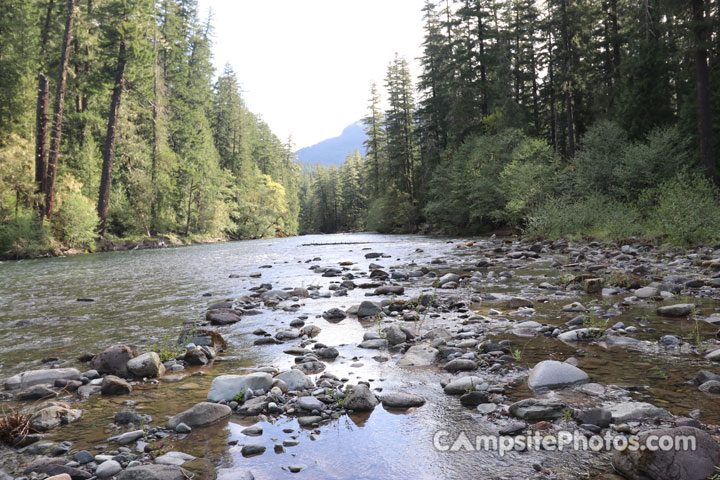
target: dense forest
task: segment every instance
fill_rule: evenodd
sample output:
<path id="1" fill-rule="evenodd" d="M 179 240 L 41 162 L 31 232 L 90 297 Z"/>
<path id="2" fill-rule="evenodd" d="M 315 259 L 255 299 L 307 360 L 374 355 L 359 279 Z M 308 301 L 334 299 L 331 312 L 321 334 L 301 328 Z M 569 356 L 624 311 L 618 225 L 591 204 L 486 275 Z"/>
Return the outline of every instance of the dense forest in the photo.
<path id="1" fill-rule="evenodd" d="M 420 83 L 413 86 L 406 61 L 398 56 L 390 62 L 384 84 L 384 104 L 378 87 L 373 85 L 366 119 L 367 155 L 363 161 L 353 154 L 341 169 L 322 169 L 313 179 L 305 179 L 301 230 L 330 232 L 345 229 L 375 229 L 383 231 L 414 231 L 423 223 L 447 233 L 476 233 L 509 226 L 533 234 L 553 237 L 575 234 L 611 239 L 637 237 L 687 243 L 717 240 L 720 233 L 720 205 L 716 186 L 720 96 L 720 4 L 704 0 L 549 0 L 545 1 L 447 0 L 425 3 L 425 36 Z"/>
<path id="2" fill-rule="evenodd" d="M 0 252 L 13 255 L 31 255 L 64 247 L 95 248 L 95 238 L 111 239 L 158 235 L 245 238 L 297 234 L 299 202 L 297 192 L 298 171 L 291 144 L 280 141 L 260 118 L 247 110 L 241 95 L 238 81 L 230 66 L 217 76 L 212 66 L 212 24 L 199 18 L 197 0 L 1 0 L 0 5 Z"/>
<path id="3" fill-rule="evenodd" d="M 3 256 L 29 256 L 68 248 L 93 249 L 118 239 L 160 236 L 189 238 L 257 238 L 309 232 L 349 231 L 479 233 L 507 227 L 542 236 L 584 235 L 607 239 L 635 237 L 678 243 L 708 242 L 720 239 L 720 207 L 716 156 L 720 140 L 720 3 L 708 0 L 511 0 L 446 0 L 424 3 L 425 35 L 419 81 L 415 85 L 407 61 L 398 55 L 390 61 L 383 83 L 370 88 L 364 154 L 350 151 L 342 167 L 302 169 L 296 162 L 291 141 L 283 142 L 244 103 L 237 77 L 229 66 L 217 73 L 212 66 L 212 22 L 199 17 L 197 0 L 0 0 L 0 250 Z"/>

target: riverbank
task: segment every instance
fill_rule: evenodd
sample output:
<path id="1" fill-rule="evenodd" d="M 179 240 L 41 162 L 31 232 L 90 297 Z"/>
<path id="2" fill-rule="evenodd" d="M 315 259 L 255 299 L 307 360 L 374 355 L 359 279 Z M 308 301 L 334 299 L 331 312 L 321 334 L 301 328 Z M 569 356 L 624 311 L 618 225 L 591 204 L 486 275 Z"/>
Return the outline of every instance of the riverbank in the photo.
<path id="1" fill-rule="evenodd" d="M 613 467 L 630 478 L 638 468 L 667 459 L 586 451 L 523 450 L 508 452 L 449 451 L 458 435 L 557 435 L 565 431 L 625 438 L 662 428 L 670 437 L 689 430 L 702 441 L 702 449 L 673 460 L 693 467 L 720 454 L 720 447 L 703 434 L 717 435 L 720 421 L 715 383 L 719 384 L 717 327 L 720 304 L 720 250 L 663 248 L 641 243 L 610 245 L 501 238 L 440 239 L 417 236 L 335 235 L 200 246 L 187 249 L 127 252 L 99 259 L 101 271 L 77 258 L 42 266 L 43 278 L 17 264 L 1 272 L 12 281 L 27 276 L 53 286 L 61 273 L 70 285 L 52 287 L 37 304 L 22 301 L 32 279 L 1 307 L 0 339 L 16 338 L 18 352 L 0 352 L 0 367 L 8 374 L 48 367 L 75 368 L 86 397 L 48 385 L 71 410 L 82 410 L 81 416 L 29 446 L 0 455 L 1 468 L 20 474 L 8 457 L 31 461 L 57 453 L 67 467 L 92 474 L 111 459 L 123 479 L 136 469 L 171 461 L 200 478 L 305 478 L 461 478 L 482 475 L 491 478 L 612 478 Z M 124 372 L 154 351 L 163 355 L 165 373 L 157 377 Z M 119 349 L 131 356 L 145 353 L 91 379 L 101 360 Z M 6 404 L 36 412 L 49 405 L 19 399 L 20 392 L 37 386 L 7 391 Z M 132 391 L 127 394 L 123 382 L 108 381 L 109 375 L 124 376 Z M 94 353 L 90 365 L 74 359 L 88 350 Z M 188 321 L 195 325 L 192 338 L 180 335 Z M 81 292 L 96 301 L 84 304 L 71 297 Z M 214 330 L 224 338 L 224 343 L 197 329 Z M 75 457 L 85 451 L 93 459 L 83 464 Z M 105 383 L 123 387 L 114 396 Z M 141 422 L 125 426 L 125 416 Z"/>

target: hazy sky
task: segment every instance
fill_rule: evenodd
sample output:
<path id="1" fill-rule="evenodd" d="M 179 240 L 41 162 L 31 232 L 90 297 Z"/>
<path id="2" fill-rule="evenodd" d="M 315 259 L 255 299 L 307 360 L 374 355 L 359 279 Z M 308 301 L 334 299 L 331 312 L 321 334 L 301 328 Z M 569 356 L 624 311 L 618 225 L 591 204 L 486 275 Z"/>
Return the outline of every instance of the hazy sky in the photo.
<path id="1" fill-rule="evenodd" d="M 418 73 L 415 59 L 419 57 L 423 38 L 421 9 L 424 0 L 199 0 L 203 19 L 211 7 L 215 32 L 214 61 L 219 72 L 229 62 L 237 73 L 248 107 L 263 118 L 284 142 L 291 133 L 298 149 L 328 138 L 339 135 L 342 128 L 365 116 L 371 80 L 383 84 L 386 66 L 397 51 L 411 62 L 414 74 Z"/>

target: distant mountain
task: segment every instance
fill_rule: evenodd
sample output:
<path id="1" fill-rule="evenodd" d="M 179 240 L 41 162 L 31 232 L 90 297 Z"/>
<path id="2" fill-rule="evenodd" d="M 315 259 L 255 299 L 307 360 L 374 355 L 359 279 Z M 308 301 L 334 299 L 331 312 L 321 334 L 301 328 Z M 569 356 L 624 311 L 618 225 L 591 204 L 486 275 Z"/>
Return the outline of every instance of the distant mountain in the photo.
<path id="1" fill-rule="evenodd" d="M 339 166 L 343 163 L 348 154 L 353 153 L 357 148 L 363 156 L 366 153 L 362 143 L 367 139 L 364 131 L 364 127 L 361 122 L 356 122 L 345 128 L 340 136 L 324 140 L 312 146 L 303 148 L 297 151 L 297 158 L 300 163 L 309 164 L 318 164 L 326 166 L 334 165 Z"/>

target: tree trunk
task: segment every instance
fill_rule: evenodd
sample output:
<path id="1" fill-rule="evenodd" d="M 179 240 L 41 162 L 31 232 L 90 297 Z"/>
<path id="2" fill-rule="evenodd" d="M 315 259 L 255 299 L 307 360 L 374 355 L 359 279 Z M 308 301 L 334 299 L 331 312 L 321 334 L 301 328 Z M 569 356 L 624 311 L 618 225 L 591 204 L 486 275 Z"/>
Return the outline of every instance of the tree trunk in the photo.
<path id="1" fill-rule="evenodd" d="M 710 101 L 709 70 L 707 60 L 707 43 L 708 39 L 705 12 L 705 0 L 692 0 L 693 20 L 693 29 L 695 44 L 695 57 L 696 83 L 698 103 L 698 121 L 700 144 L 701 163 L 706 176 L 711 180 L 716 181 L 716 169 L 712 138 L 712 118 Z"/>
<path id="2" fill-rule="evenodd" d="M 112 171 L 115 150 L 116 130 L 118 120 L 121 97 L 123 88 L 124 72 L 127 60 L 126 55 L 126 42 L 122 39 L 119 49 L 117 66 L 109 116 L 105 143 L 103 153 L 103 163 L 98 205 L 98 212 L 100 220 L 99 232 L 101 236 L 105 233 L 110 191 Z"/>
<path id="3" fill-rule="evenodd" d="M 488 115 L 488 95 L 487 84 L 486 69 L 485 46 L 485 37 L 483 17 L 483 14 L 480 3 L 478 0 L 477 7 L 478 36 L 479 48 L 480 79 L 481 85 L 481 93 L 482 97 L 481 102 L 481 113 L 484 120 Z"/>
<path id="4" fill-rule="evenodd" d="M 53 124 L 51 135 L 48 169 L 44 190 L 45 194 L 45 217 L 51 218 L 54 196 L 54 190 L 61 138 L 68 65 L 69 48 L 72 38 L 72 34 L 75 0 L 68 0 L 67 5 L 66 21 L 61 53 L 59 77 L 58 81 L 53 114 Z"/>
<path id="5" fill-rule="evenodd" d="M 568 18 L 566 4 L 566 0 L 562 0 L 561 5 L 561 32 L 564 52 L 563 71 L 566 106 L 567 127 L 568 155 L 572 159 L 575 154 L 575 140 L 573 112 L 572 89 L 572 82 L 570 76 L 570 59 L 571 55 L 570 40 L 570 36 L 568 30 Z"/>
<path id="6" fill-rule="evenodd" d="M 47 168 L 46 160 L 47 156 L 47 111 L 49 94 L 47 77 L 42 72 L 38 76 L 38 91 L 36 117 L 36 135 L 35 158 L 35 179 L 37 187 L 36 192 L 40 194 L 44 194 L 44 186 L 46 182 Z M 38 206 L 42 213 L 42 202 L 38 202 Z"/>

